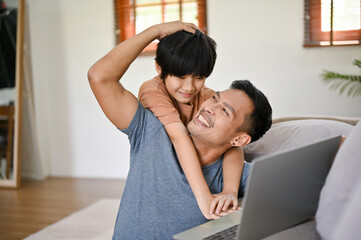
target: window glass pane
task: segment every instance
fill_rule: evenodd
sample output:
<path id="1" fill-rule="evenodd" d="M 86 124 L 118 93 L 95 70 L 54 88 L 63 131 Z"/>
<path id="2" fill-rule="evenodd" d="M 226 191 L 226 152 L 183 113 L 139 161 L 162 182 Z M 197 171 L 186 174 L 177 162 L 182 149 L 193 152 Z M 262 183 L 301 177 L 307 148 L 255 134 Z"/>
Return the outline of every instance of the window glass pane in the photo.
<path id="1" fill-rule="evenodd" d="M 198 26 L 198 14 L 197 3 L 195 2 L 193 3 L 186 3 L 182 4 L 182 21 L 186 22 L 190 22 L 193 23 Z"/>
<path id="2" fill-rule="evenodd" d="M 333 30 L 338 31 L 355 30 L 360 29 L 361 25 L 360 12 L 360 0 L 333 0 L 333 10 L 334 8 L 333 17 Z M 330 31 L 330 21 L 331 15 L 330 11 L 331 5 L 331 0 L 322 0 L 322 4 L 321 13 L 322 18 L 321 25 L 322 31 Z"/>
<path id="3" fill-rule="evenodd" d="M 151 4 L 156 3 L 160 3 L 163 1 L 159 0 L 135 0 L 135 4 L 137 5 L 146 4 L 153 3 Z"/>
<path id="4" fill-rule="evenodd" d="M 330 31 L 330 19 L 331 15 L 330 11 L 331 7 L 331 0 L 322 0 L 321 3 L 321 30 L 325 32 L 328 31 Z"/>
<path id="5" fill-rule="evenodd" d="M 136 35 L 137 34 L 141 32 L 147 28 L 153 25 L 158 24 L 163 21 L 162 20 L 162 7 L 160 6 L 151 6 L 147 7 L 138 7 L 136 8 L 135 19 Z"/>
<path id="6" fill-rule="evenodd" d="M 179 4 L 170 4 L 165 6 L 165 22 L 176 21 L 176 20 L 180 20 L 179 8 Z"/>
<path id="7" fill-rule="evenodd" d="M 360 29 L 360 0 L 334 0 L 334 13 L 333 18 L 334 16 L 333 29 L 336 31 L 355 30 Z"/>
<path id="8" fill-rule="evenodd" d="M 114 10 L 116 15 L 116 31 L 120 33 L 116 35 L 117 42 L 127 39 L 135 34 L 138 34 L 154 24 L 179 20 L 181 19 L 186 22 L 191 22 L 199 26 L 199 21 L 202 25 L 202 28 L 206 29 L 206 24 L 205 20 L 206 12 L 204 1 L 201 1 L 199 6 L 197 0 L 127 0 L 123 1 L 119 0 L 115 0 L 115 6 Z M 150 44 L 145 51 L 154 51 L 156 44 Z M 198 20 L 198 6 L 200 7 L 199 12 L 201 20 Z M 181 3 L 183 7 L 179 7 Z"/>

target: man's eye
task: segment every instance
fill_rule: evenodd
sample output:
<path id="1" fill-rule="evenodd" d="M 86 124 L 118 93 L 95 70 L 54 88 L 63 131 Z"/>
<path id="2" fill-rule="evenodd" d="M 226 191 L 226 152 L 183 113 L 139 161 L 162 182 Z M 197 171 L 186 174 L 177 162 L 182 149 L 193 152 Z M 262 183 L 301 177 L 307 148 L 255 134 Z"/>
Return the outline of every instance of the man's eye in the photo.
<path id="1" fill-rule="evenodd" d="M 214 96 L 212 96 L 212 100 L 215 101 L 216 101 L 216 97 Z"/>
<path id="2" fill-rule="evenodd" d="M 228 117 L 229 115 L 226 109 L 224 108 L 223 107 L 223 111 Z"/>

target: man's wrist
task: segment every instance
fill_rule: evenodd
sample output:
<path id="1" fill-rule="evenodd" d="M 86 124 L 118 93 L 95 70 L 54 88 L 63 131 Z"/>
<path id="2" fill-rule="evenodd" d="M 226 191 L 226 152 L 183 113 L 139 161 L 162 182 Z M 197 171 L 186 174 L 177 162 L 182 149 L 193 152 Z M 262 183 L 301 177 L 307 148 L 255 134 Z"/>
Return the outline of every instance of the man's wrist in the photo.
<path id="1" fill-rule="evenodd" d="M 154 39 L 153 40 L 157 39 L 159 40 L 161 36 L 161 24 L 158 24 L 154 25 L 150 27 L 149 28 L 150 32 L 151 30 L 154 35 Z"/>
<path id="2" fill-rule="evenodd" d="M 160 35 L 160 28 L 158 26 L 159 24 L 155 25 L 154 25 L 144 30 L 143 32 L 139 33 L 139 35 L 143 35 L 143 38 L 145 38 L 150 42 L 151 42 L 156 39 L 159 39 Z"/>

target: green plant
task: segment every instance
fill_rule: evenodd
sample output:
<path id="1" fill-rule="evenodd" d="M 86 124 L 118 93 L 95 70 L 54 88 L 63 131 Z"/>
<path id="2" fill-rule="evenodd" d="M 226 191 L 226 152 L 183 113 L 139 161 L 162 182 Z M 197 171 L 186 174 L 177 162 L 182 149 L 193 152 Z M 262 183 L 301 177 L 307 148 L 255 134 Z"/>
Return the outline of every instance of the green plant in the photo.
<path id="1" fill-rule="evenodd" d="M 324 70 L 324 71 L 321 75 L 325 83 L 330 85 L 330 89 L 335 90 L 339 89 L 339 93 L 341 94 L 346 93 L 347 95 L 352 97 L 361 96 L 361 75 L 354 75 L 342 74 L 330 71 Z M 356 59 L 353 61 L 353 65 L 357 67 L 361 70 L 361 61 Z"/>

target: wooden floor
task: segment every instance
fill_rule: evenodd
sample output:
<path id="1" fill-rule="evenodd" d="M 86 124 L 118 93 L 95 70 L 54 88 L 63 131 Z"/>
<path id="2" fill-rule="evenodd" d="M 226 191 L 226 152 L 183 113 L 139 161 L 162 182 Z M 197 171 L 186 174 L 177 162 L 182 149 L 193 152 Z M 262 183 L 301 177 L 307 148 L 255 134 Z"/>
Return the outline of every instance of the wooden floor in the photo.
<path id="1" fill-rule="evenodd" d="M 0 189 L 0 240 L 13 240 L 22 239 L 31 234 L 67 216 L 72 213 L 81 209 L 103 198 L 115 198 L 120 199 L 125 184 L 125 180 L 101 179 L 58 178 L 51 177 L 43 181 L 22 180 L 21 187 L 16 190 L 4 189 Z"/>

